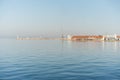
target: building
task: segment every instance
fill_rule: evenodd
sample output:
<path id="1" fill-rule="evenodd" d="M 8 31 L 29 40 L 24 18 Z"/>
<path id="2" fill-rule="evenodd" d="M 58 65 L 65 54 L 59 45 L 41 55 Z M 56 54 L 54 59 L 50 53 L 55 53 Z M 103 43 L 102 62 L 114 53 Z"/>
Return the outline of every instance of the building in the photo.
<path id="1" fill-rule="evenodd" d="M 101 35 L 96 36 L 98 35 L 81 35 L 79 36 L 73 36 L 72 35 L 71 40 L 103 40 L 103 36 Z"/>
<path id="2" fill-rule="evenodd" d="M 83 40 L 81 41 L 86 40 L 96 40 L 109 41 L 116 41 L 120 40 L 120 36 L 118 36 L 115 34 L 113 35 L 82 35 L 70 36 L 69 34 L 68 39 L 69 40 L 81 40 L 79 41 Z"/>
<path id="3" fill-rule="evenodd" d="M 116 34 L 112 35 L 104 35 L 104 40 L 109 41 L 107 40 L 112 40 L 110 41 L 114 40 L 118 40 L 118 38 Z"/>
<path id="4" fill-rule="evenodd" d="M 117 36 L 117 39 L 120 40 L 120 36 Z"/>

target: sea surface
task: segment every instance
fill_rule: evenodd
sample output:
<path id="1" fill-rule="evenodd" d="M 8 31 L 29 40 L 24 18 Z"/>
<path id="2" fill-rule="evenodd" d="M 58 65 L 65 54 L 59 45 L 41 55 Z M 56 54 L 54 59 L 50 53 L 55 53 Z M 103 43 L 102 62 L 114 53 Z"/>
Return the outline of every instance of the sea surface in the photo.
<path id="1" fill-rule="evenodd" d="M 91 41 L 86 42 L 72 41 L 52 40 L 24 40 L 6 39 L 0 39 L 0 80 L 120 80 L 120 42 L 111 42 L 95 41 L 97 42 Z"/>

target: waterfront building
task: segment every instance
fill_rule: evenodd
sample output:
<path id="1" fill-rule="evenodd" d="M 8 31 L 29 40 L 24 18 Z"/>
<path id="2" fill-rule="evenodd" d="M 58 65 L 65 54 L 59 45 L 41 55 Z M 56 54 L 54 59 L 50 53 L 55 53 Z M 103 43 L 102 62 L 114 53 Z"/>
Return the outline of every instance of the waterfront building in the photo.
<path id="1" fill-rule="evenodd" d="M 72 36 L 68 35 L 68 40 L 74 40 L 72 41 L 77 40 L 81 40 L 79 41 L 84 40 L 95 40 L 108 41 L 116 41 L 120 40 L 120 36 L 119 36 L 115 34 L 113 35 L 78 35 Z"/>
<path id="2" fill-rule="evenodd" d="M 107 40 L 105 41 L 110 40 L 118 40 L 117 35 L 115 34 L 113 35 L 104 35 L 104 40 Z"/>
<path id="3" fill-rule="evenodd" d="M 120 40 L 120 36 L 117 36 L 117 39 Z"/>
<path id="4" fill-rule="evenodd" d="M 103 36 L 101 35 L 96 36 L 98 35 L 81 35 L 79 36 L 73 36 L 72 35 L 71 40 L 103 40 Z"/>
<path id="5" fill-rule="evenodd" d="M 71 40 L 73 36 L 69 35 L 67 35 L 67 39 L 70 40 Z"/>

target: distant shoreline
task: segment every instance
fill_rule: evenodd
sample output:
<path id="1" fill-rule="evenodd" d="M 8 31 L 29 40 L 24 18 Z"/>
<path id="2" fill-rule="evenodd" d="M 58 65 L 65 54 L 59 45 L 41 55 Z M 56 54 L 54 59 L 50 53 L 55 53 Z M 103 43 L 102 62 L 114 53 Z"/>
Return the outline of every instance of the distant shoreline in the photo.
<path id="1" fill-rule="evenodd" d="M 62 36 L 58 38 L 48 38 L 34 37 L 20 37 L 18 35 L 16 39 L 19 40 L 62 40 L 75 41 L 107 41 L 111 42 L 116 41 L 120 41 L 120 36 L 115 34 L 113 35 L 72 35 L 74 36 L 69 35 L 66 37 Z"/>
<path id="2" fill-rule="evenodd" d="M 15 40 L 69 40 L 66 38 L 18 38 Z"/>
<path id="3" fill-rule="evenodd" d="M 75 42 L 120 42 L 120 40 L 70 40 L 66 38 L 18 38 L 15 40 L 62 40 Z"/>

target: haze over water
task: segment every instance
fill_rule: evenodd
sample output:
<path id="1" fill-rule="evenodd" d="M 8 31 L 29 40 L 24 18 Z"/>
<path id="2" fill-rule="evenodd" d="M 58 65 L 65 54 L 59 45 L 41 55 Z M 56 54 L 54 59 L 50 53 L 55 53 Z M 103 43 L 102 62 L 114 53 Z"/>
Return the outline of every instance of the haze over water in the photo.
<path id="1" fill-rule="evenodd" d="M 0 53 L 0 79 L 3 80 L 119 80 L 120 78 L 120 42 L 91 42 L 81 42 L 71 41 L 51 40 L 23 40 L 5 39 L 1 39 L 0 42 Z"/>

